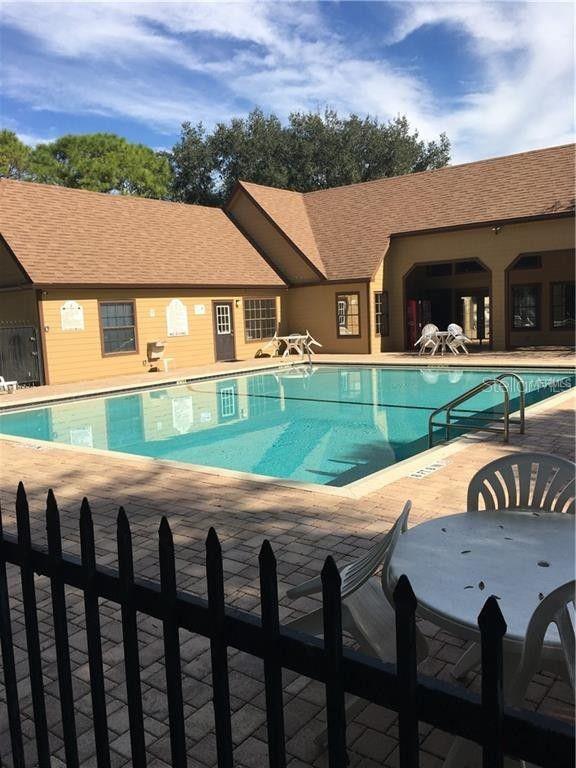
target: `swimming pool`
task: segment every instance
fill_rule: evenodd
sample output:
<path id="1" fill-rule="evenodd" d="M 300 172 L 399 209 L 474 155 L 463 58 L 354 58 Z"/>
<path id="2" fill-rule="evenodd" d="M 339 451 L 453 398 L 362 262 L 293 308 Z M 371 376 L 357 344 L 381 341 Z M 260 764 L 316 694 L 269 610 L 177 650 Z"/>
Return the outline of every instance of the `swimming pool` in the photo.
<path id="1" fill-rule="evenodd" d="M 500 374 L 505 370 L 324 365 L 284 367 L 229 377 L 195 380 L 188 383 L 75 400 L 0 414 L 0 433 L 87 448 L 92 448 L 318 484 L 341 487 L 428 449 L 428 420 L 432 411 L 485 379 Z M 527 406 L 575 385 L 575 376 L 571 371 L 536 369 L 519 372 L 526 385 Z M 466 404 L 467 409 L 490 411 L 500 409 L 501 395 L 488 389 Z M 513 410 L 518 406 L 518 391 L 510 382 Z M 471 410 L 456 413 L 462 419 Z"/>

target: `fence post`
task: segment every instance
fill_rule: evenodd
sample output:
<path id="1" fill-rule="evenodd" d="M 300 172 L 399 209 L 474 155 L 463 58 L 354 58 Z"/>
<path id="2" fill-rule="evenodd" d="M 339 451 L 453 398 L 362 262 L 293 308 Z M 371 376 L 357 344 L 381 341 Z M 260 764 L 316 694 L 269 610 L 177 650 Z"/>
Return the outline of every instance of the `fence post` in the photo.
<path id="1" fill-rule="evenodd" d="M 279 648 L 279 632 L 280 628 L 279 617 L 276 560 L 269 541 L 264 540 L 259 555 L 259 566 L 262 626 L 264 633 L 265 652 L 264 659 L 269 760 L 270 768 L 285 768 L 286 763 L 282 684 L 282 669 Z"/>
<path id="2" fill-rule="evenodd" d="M 222 553 L 220 543 L 215 530 L 212 526 L 206 539 L 206 565 L 210 630 L 210 638 L 214 713 L 218 764 L 219 768 L 232 768 L 233 762 L 227 648 L 225 630 L 225 610 Z"/>
<path id="3" fill-rule="evenodd" d="M 68 634 L 65 588 L 61 570 L 62 562 L 62 551 L 60 517 L 56 500 L 53 492 L 50 488 L 47 495 L 46 518 L 46 524 L 48 547 L 48 552 L 52 560 L 52 573 L 50 577 L 52 602 L 53 620 L 61 711 L 62 715 L 64 746 L 67 767 L 75 768 L 79 765 L 76 732 L 75 716 Z"/>
<path id="4" fill-rule="evenodd" d="M 120 507 L 117 520 L 117 535 L 119 578 L 121 590 L 121 608 L 129 721 L 132 758 L 133 764 L 145 768 L 146 764 L 146 754 L 144 734 L 139 655 L 137 629 L 137 616 L 134 604 L 133 592 L 134 580 L 132 541 L 129 523 L 124 508 Z"/>
<path id="5" fill-rule="evenodd" d="M 165 657 L 166 689 L 168 701 L 172 763 L 173 768 L 185 768 L 187 761 L 185 735 L 179 632 L 176 611 L 176 600 L 177 592 L 173 536 L 167 518 L 163 516 L 159 528 L 159 555 L 161 588 L 165 614 L 163 626 Z"/>
<path id="6" fill-rule="evenodd" d="M 82 564 L 86 577 L 86 587 L 84 591 L 84 604 L 86 624 L 87 646 L 91 688 L 91 694 L 97 762 L 98 768 L 110 768 L 110 759 L 104 679 L 98 597 L 95 587 L 96 573 L 96 563 L 94 533 L 92 515 L 88 501 L 85 496 L 82 501 L 80 512 L 80 539 Z"/>
<path id="7" fill-rule="evenodd" d="M 343 655 L 341 601 L 341 579 L 336 565 L 332 557 L 328 556 L 321 572 L 323 603 L 324 642 L 326 673 L 326 692 L 329 760 L 329 768 L 342 768 L 347 765 L 346 734 L 345 693 L 342 678 L 342 659 Z"/>
<path id="8" fill-rule="evenodd" d="M 482 677 L 481 688 L 482 710 L 485 736 L 483 746 L 483 768 L 503 768 L 504 760 L 502 740 L 503 726 L 503 655 L 502 640 L 506 632 L 507 627 L 496 598 L 492 595 L 487 600 L 478 617 L 478 622 L 481 635 L 481 651 Z"/>
<path id="9" fill-rule="evenodd" d="M 417 684 L 417 652 L 415 616 L 417 601 L 407 576 L 401 574 L 393 594 L 395 605 L 397 677 L 399 704 L 398 712 L 400 768 L 419 768 L 419 746 Z"/>
<path id="10" fill-rule="evenodd" d="M 25 768 L 24 755 L 17 683 L 13 645 L 6 566 L 6 561 L 4 555 L 4 543 L 1 508 L 0 509 L 0 641 L 1 645 L 4 676 L 4 682 L 13 762 L 14 768 Z"/>
<path id="11" fill-rule="evenodd" d="M 18 486 L 16 502 L 16 510 L 18 541 L 22 551 L 21 579 L 28 655 L 28 659 L 34 717 L 35 733 L 39 768 L 50 768 L 50 753 L 40 648 L 34 574 L 31 559 L 32 549 L 28 503 L 23 485 L 21 481 Z"/>

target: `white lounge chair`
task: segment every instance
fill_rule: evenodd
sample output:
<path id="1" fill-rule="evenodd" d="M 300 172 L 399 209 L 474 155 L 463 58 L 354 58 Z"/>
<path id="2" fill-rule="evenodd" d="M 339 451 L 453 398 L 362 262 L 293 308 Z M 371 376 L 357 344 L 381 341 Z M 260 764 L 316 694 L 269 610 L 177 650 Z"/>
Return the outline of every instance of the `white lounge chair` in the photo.
<path id="1" fill-rule="evenodd" d="M 274 336 L 260 349 L 260 353 L 268 353 L 272 357 L 278 356 L 280 352 L 281 341 L 278 337 L 277 332 L 275 332 Z"/>
<path id="2" fill-rule="evenodd" d="M 19 383 L 16 380 L 8 381 L 2 376 L 0 374 L 0 391 L 4 391 L 8 393 L 11 392 L 15 392 Z"/>
<path id="3" fill-rule="evenodd" d="M 481 511 L 480 503 L 487 510 L 506 510 L 533 509 L 542 512 L 568 513 L 575 514 L 576 508 L 576 465 L 568 459 L 544 453 L 521 453 L 504 456 L 493 461 L 483 467 L 474 475 L 469 484 L 467 498 L 467 511 Z M 480 646 L 474 643 L 466 651 L 456 664 L 452 674 L 460 679 L 480 663 Z"/>
<path id="4" fill-rule="evenodd" d="M 391 530 L 381 535 L 373 546 L 364 555 L 341 570 L 342 626 L 354 638 L 362 652 L 393 664 L 396 659 L 395 612 L 389 598 L 392 592 L 389 576 L 389 567 L 393 552 L 400 535 L 406 530 L 411 504 L 409 500 Z M 289 628 L 315 635 L 323 633 L 323 609 L 321 607 L 285 625 Z M 322 583 L 319 575 L 287 591 L 287 597 L 291 599 L 322 593 Z M 427 642 L 417 627 L 416 636 L 418 657 L 421 662 L 428 654 Z M 347 709 L 350 718 L 364 708 L 367 702 L 355 698 Z M 381 579 L 371 577 L 382 566 Z M 321 734 L 315 741 L 323 743 L 325 734 Z"/>
<path id="5" fill-rule="evenodd" d="M 422 328 L 421 337 L 416 342 L 414 346 L 420 346 L 419 355 L 423 355 L 429 348 L 433 356 L 435 354 L 440 344 L 440 340 L 437 335 L 439 330 L 437 326 L 433 324 L 427 324 Z"/>
<path id="6" fill-rule="evenodd" d="M 466 344 L 470 344 L 471 340 L 465 336 L 462 327 L 452 322 L 447 329 L 450 335 L 447 339 L 447 345 L 454 354 L 459 354 L 459 350 L 463 350 L 467 354 L 469 354 Z"/>

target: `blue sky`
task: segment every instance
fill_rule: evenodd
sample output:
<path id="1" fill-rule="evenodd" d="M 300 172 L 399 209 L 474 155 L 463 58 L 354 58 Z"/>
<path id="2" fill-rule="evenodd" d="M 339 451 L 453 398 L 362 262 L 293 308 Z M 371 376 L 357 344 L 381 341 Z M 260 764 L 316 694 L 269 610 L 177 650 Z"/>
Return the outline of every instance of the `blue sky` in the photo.
<path id="1" fill-rule="evenodd" d="M 234 3 L 110 2 L 5 2 L 0 6 L 1 82 L 0 126 L 14 130 L 26 141 L 35 143 L 73 132 L 112 131 L 157 148 L 170 148 L 178 137 L 181 121 L 202 122 L 209 127 L 219 121 L 244 115 L 256 105 L 285 119 L 291 111 L 332 107 L 343 113 L 373 114 L 384 120 L 403 113 L 427 140 L 446 130 L 453 144 L 454 163 L 573 141 L 574 133 L 574 5 L 570 2 L 339 2 L 247 2 Z"/>

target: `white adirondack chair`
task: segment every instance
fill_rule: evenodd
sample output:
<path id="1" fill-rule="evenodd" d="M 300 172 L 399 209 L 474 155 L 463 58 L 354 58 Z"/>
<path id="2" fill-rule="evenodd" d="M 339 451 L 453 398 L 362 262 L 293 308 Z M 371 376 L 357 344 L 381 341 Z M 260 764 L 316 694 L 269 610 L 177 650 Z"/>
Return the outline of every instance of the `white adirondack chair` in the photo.
<path id="1" fill-rule="evenodd" d="M 362 652 L 394 664 L 396 657 L 395 628 L 395 611 L 386 594 L 390 594 L 389 567 L 393 552 L 399 537 L 406 530 L 411 504 L 409 500 L 391 530 L 379 536 L 376 542 L 364 555 L 340 570 L 341 583 L 342 617 L 343 629 L 354 638 Z M 323 631 L 323 609 L 321 607 L 308 614 L 289 622 L 286 627 L 314 635 L 321 635 Z M 320 575 L 290 589 L 286 594 L 289 599 L 321 594 L 322 584 Z M 417 628 L 417 646 L 418 658 L 421 662 L 429 653 L 425 638 Z M 362 699 L 354 699 L 346 709 L 350 719 L 367 705 Z M 381 565 L 382 569 L 381 579 L 372 578 Z M 317 737 L 316 741 L 322 744 L 325 740 L 325 732 Z"/>
<path id="2" fill-rule="evenodd" d="M 18 384 L 17 380 L 8 381 L 2 376 L 0 374 L 0 391 L 4 391 L 7 393 L 16 391 Z"/>
<path id="3" fill-rule="evenodd" d="M 440 344 L 440 340 L 437 335 L 439 328 L 433 324 L 427 324 L 422 329 L 420 338 L 416 341 L 414 347 L 419 346 L 419 356 L 429 349 L 432 355 L 435 354 Z"/>
<path id="4" fill-rule="evenodd" d="M 450 334 L 447 339 L 447 345 L 454 354 L 458 354 L 461 349 L 467 354 L 469 354 L 466 344 L 470 344 L 471 340 L 465 336 L 462 327 L 452 322 L 448 327 L 447 330 Z"/>
<path id="5" fill-rule="evenodd" d="M 576 514 L 576 465 L 568 459 L 544 453 L 523 453 L 504 456 L 489 463 L 479 470 L 469 483 L 467 499 L 467 511 L 479 511 L 482 507 L 487 510 L 505 510 L 534 509 L 540 512 L 550 512 Z M 480 663 L 480 645 L 472 644 L 456 664 L 452 673 L 457 679 L 462 677 Z"/>

